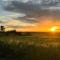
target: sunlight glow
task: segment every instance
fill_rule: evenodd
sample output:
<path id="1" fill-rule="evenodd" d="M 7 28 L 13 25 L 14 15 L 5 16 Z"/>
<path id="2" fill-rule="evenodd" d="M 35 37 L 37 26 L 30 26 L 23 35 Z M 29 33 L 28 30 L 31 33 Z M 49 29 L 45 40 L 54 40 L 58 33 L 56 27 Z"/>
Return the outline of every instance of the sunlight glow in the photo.
<path id="1" fill-rule="evenodd" d="M 52 32 L 56 32 L 58 28 L 57 26 L 54 26 L 50 28 L 51 33 Z"/>
<path id="2" fill-rule="evenodd" d="M 14 30 L 14 28 L 6 28 L 5 31 L 10 31 Z"/>

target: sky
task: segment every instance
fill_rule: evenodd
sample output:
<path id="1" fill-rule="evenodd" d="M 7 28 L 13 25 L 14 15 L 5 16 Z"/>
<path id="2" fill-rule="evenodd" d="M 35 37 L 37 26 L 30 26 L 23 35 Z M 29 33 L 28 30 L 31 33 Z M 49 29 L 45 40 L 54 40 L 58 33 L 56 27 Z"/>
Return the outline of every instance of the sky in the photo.
<path id="1" fill-rule="evenodd" d="M 5 26 L 5 30 L 8 31 L 9 30 L 10 32 L 10 30 L 25 31 L 25 32 L 28 31 L 34 31 L 32 32 L 41 31 L 46 31 L 44 32 L 49 31 L 50 27 L 52 26 L 56 26 L 60 27 L 60 0 L 0 0 L 0 25 L 1 25 Z"/>

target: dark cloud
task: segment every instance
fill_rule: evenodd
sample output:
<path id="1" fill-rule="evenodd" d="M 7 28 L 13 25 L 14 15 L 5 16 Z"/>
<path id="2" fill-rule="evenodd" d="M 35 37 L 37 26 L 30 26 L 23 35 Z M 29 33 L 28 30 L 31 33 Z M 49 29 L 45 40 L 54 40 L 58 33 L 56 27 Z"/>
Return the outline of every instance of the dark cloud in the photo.
<path id="1" fill-rule="evenodd" d="M 27 13 L 31 12 L 29 13 L 31 13 L 35 12 L 33 13 L 37 12 L 38 14 L 42 8 L 46 7 L 50 8 L 48 7 L 56 6 L 60 6 L 60 1 L 58 0 L 53 1 L 55 0 L 46 0 L 48 1 L 44 0 L 39 0 L 38 1 L 40 1 L 40 3 L 38 2 L 37 1 L 37 0 L 31 0 L 32 1 L 29 0 L 29 1 L 25 3 L 21 2 L 21 0 L 20 1 L 14 0 L 9 2 L 11 3 L 9 4 L 8 4 L 5 6 L 3 7 L 7 10 L 19 11 Z M 36 1 L 38 3 L 36 5 Z M 7 3 L 9 3 L 8 1 Z"/>
<path id="2" fill-rule="evenodd" d="M 50 12 L 49 8 L 52 7 L 60 7 L 60 0 L 54 0 L 56 1 L 52 0 L 46 0 L 48 1 L 44 0 L 39 0 L 37 1 L 40 1 L 40 3 L 37 2 L 37 5 L 36 2 L 37 0 L 32 0 L 31 1 L 29 0 L 29 1 L 25 3 L 20 1 L 14 0 L 16 1 L 11 1 L 10 4 L 9 4 L 5 6 L 4 7 L 5 10 L 18 12 L 22 12 L 28 15 L 27 16 L 26 18 L 29 18 L 27 17 L 31 18 L 32 17 L 37 18 L 43 16 L 52 16 L 50 17 L 54 16 L 55 18 L 59 18 L 60 19 L 58 16 L 59 16 L 60 11 L 53 11 L 51 10 Z M 47 7 L 49 9 L 47 10 L 48 9 L 45 10 L 43 9 Z M 8 2 L 7 1 L 7 3 L 8 3 Z M 19 19 L 19 18 L 18 17 L 18 19 Z M 24 18 L 23 17 L 23 19 L 24 19 Z M 29 20 L 28 19 L 28 21 L 29 21 Z"/>
<path id="3" fill-rule="evenodd" d="M 40 11 L 40 6 L 38 5 L 33 5 L 31 2 L 30 5 L 28 1 L 28 3 L 24 3 L 16 1 L 12 1 L 10 5 L 5 6 L 3 7 L 7 10 L 16 10 L 25 12 L 32 11 L 38 10 L 37 11 L 39 10 L 37 9 L 38 7 Z"/>

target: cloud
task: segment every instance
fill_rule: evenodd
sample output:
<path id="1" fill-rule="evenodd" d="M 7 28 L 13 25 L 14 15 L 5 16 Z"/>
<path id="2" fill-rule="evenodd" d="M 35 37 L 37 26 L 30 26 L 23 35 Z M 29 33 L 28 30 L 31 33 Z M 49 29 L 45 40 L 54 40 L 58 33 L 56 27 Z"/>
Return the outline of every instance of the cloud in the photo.
<path id="1" fill-rule="evenodd" d="M 4 9 L 8 11 L 21 12 L 26 14 L 27 15 L 33 16 L 36 17 L 37 16 L 38 17 L 45 14 L 43 12 L 42 10 L 50 10 L 48 11 L 52 10 L 52 11 L 56 10 L 60 10 L 60 2 L 59 4 L 60 1 L 58 0 L 46 0 L 48 1 L 44 0 L 37 0 L 39 1 L 35 0 L 14 0 L 9 2 L 8 0 L 7 3 L 3 3 L 8 5 L 5 6 L 4 4 Z M 11 4 L 6 4 L 9 3 Z M 25 3 L 24 4 L 24 2 L 25 2 Z M 50 13 L 50 12 L 49 11 L 49 13 Z"/>
<path id="2" fill-rule="evenodd" d="M 23 26 L 21 27 L 30 26 L 34 26 L 34 24 L 28 23 L 23 22 L 19 20 L 13 20 L 11 21 L 12 22 L 8 21 L 5 23 L 8 27 L 9 25 L 12 26 Z"/>
<path id="3" fill-rule="evenodd" d="M 10 30 L 14 29 L 12 30 L 22 29 L 23 32 L 23 29 L 28 28 L 26 29 L 31 29 L 28 27 L 32 27 L 31 28 L 36 26 L 36 24 L 28 23 L 23 22 L 18 20 L 13 20 L 10 22 L 8 21 L 4 24 L 8 27 L 6 27 L 7 30 L 11 29 Z"/>
<path id="4" fill-rule="evenodd" d="M 20 9 L 27 11 L 25 10 L 29 9 L 27 10 L 32 9 L 32 12 L 34 10 L 38 11 L 38 9 L 41 10 L 39 9 L 44 9 L 44 7 L 50 9 L 48 8 L 54 7 L 60 7 L 60 0 L 37 0 L 39 1 L 35 0 L 13 0 L 10 2 L 12 4 L 8 5 L 10 4 L 7 5 L 7 9 L 11 8 L 12 9 L 17 9 L 22 10 Z M 9 2 L 8 0 L 7 2 L 8 4 Z M 9 6 L 9 7 L 8 8 L 8 6 Z M 12 6 L 13 6 L 13 7 L 12 8 Z M 54 8 L 52 8 L 52 9 L 53 9 Z M 59 8 L 59 9 L 60 9 L 60 8 Z"/>
<path id="5" fill-rule="evenodd" d="M 21 2 L 26 3 L 30 0 L 21 0 Z"/>
<path id="6" fill-rule="evenodd" d="M 14 1 L 10 0 L 11 1 L 7 0 L 3 0 L 3 1 L 7 2 L 3 4 L 7 4 L 3 6 L 4 9 L 2 10 L 4 10 L 2 15 L 1 13 L 2 17 L 1 15 L 0 19 L 1 22 L 0 23 L 4 25 L 5 27 L 6 25 L 6 30 L 10 30 L 14 29 L 21 30 L 21 31 L 26 29 L 27 32 L 28 30 L 31 31 L 29 30 L 33 31 L 31 30 L 38 31 L 44 31 L 45 30 L 46 32 L 46 28 L 47 30 L 50 26 L 55 25 L 59 25 L 58 20 L 60 20 L 59 15 L 60 15 L 60 11 L 53 11 L 49 9 L 54 9 L 52 8 L 57 9 L 57 8 L 55 8 L 59 6 L 60 7 L 60 6 L 58 2 L 51 2 L 51 0 L 49 0 L 47 3 L 46 0 L 42 1 L 44 0 L 37 0 L 39 1 L 35 0 L 12 0 Z M 48 10 L 45 10 L 46 8 Z M 58 22 L 53 22 L 56 21 Z M 58 8 L 59 10 L 60 8 Z M 45 6 L 45 9 L 44 8 Z"/>

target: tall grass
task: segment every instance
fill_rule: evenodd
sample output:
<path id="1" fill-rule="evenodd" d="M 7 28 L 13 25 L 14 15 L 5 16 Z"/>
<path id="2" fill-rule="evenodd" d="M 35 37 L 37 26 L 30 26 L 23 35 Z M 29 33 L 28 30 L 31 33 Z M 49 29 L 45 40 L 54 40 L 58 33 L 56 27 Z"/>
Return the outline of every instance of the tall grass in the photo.
<path id="1" fill-rule="evenodd" d="M 41 35 L 37 36 L 36 35 L 26 36 L 21 36 L 15 35 L 17 36 L 0 36 L 0 60 L 60 60 L 60 38 L 56 38 L 57 36 L 54 38 L 52 36 L 48 37 L 44 37 L 42 36 L 41 38 Z"/>

